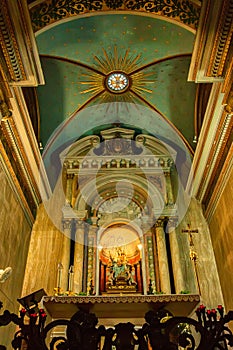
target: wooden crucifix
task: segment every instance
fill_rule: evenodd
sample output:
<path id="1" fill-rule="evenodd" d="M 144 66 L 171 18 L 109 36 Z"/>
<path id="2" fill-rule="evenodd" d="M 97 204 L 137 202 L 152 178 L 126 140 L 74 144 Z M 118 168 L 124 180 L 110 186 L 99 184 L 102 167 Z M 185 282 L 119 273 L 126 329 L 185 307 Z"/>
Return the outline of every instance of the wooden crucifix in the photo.
<path id="1" fill-rule="evenodd" d="M 194 249 L 194 245 L 193 240 L 192 233 L 198 233 L 198 229 L 191 229 L 191 227 L 189 223 L 188 225 L 188 229 L 182 229 L 182 233 L 188 233 L 189 242 L 190 248 L 190 258 L 193 262 L 194 266 L 194 270 L 197 283 L 199 294 L 201 294 L 200 285 L 197 269 L 197 261 L 198 257 L 196 252 Z"/>

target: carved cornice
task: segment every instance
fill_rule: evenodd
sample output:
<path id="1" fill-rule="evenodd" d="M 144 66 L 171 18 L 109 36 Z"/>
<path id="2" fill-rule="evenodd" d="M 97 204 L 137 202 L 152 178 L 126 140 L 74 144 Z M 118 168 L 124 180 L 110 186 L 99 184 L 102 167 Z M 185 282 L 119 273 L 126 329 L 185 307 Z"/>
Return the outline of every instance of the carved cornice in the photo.
<path id="1" fill-rule="evenodd" d="M 232 53 L 230 49 L 230 45 L 233 31 L 232 27 L 233 13 L 233 0 L 225 0 L 221 1 L 217 0 L 207 0 L 203 2 L 200 19 L 198 26 L 196 38 L 189 73 L 189 80 L 199 82 L 212 82 L 222 80 L 225 76 L 227 74 L 228 64 L 231 61 Z"/>
<path id="2" fill-rule="evenodd" d="M 223 5 L 220 17 L 217 18 L 218 24 L 216 31 L 216 35 L 209 62 L 209 66 L 207 72 L 207 76 L 218 77 L 223 76 L 224 72 L 225 65 L 231 41 L 233 30 L 232 22 L 233 20 L 233 0 L 229 0 L 227 1 L 223 1 Z"/>
<path id="3" fill-rule="evenodd" d="M 2 0 L 0 10 L 0 55 L 1 61 L 4 61 L 7 68 L 8 80 L 10 84 L 23 86 L 36 86 L 44 83 L 43 75 L 41 67 L 35 39 L 32 28 L 26 0 L 18 1 L 12 1 Z"/>
<path id="4" fill-rule="evenodd" d="M 9 73 L 10 77 L 13 82 L 17 82 L 21 80 L 26 80 L 26 75 L 21 58 L 18 47 L 13 25 L 11 20 L 9 11 L 7 5 L 7 0 L 2 0 L 0 10 L 0 43 L 2 51 Z"/>
<path id="5" fill-rule="evenodd" d="M 200 13 L 200 1 L 182 0 L 149 0 L 127 0 L 125 1 L 121 0 L 117 1 L 111 0 L 102 0 L 98 1 L 94 0 L 81 2 L 66 0 L 61 1 L 45 0 L 38 2 L 31 6 L 30 11 L 33 27 L 35 32 L 58 21 L 72 17 L 87 14 L 93 14 L 97 12 L 117 11 L 122 12 L 122 11 L 130 13 L 135 12 L 135 13 L 155 15 L 174 20 L 194 31 L 197 27 Z"/>

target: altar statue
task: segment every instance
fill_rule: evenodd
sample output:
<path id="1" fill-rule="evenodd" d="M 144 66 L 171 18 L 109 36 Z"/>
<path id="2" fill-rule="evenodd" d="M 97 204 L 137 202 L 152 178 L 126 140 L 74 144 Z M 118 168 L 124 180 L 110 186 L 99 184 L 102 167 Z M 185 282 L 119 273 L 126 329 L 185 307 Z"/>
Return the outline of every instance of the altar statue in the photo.
<path id="1" fill-rule="evenodd" d="M 109 254 L 110 256 L 110 262 L 107 269 L 108 273 L 108 276 L 107 289 L 117 292 L 117 291 L 124 292 L 122 291 L 129 292 L 130 290 L 135 291 L 136 291 L 136 282 L 134 278 L 135 274 L 134 267 L 128 261 L 125 253 L 123 249 L 121 248 L 116 248 L 114 252 L 114 255 Z"/>

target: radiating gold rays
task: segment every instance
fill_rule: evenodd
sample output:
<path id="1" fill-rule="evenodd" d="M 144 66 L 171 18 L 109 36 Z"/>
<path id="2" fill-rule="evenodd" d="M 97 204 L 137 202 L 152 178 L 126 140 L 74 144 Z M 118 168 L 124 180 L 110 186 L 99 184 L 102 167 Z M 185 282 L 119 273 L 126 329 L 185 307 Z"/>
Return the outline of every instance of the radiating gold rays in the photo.
<path id="1" fill-rule="evenodd" d="M 92 72 L 93 73 L 81 74 L 86 77 L 87 77 L 88 80 L 84 81 L 81 81 L 81 84 L 83 85 L 87 85 L 90 87 L 80 93 L 84 94 L 87 93 L 98 94 L 102 91 L 104 91 L 104 77 L 98 73 Z"/>
<path id="2" fill-rule="evenodd" d="M 124 55 L 124 56 L 118 54 L 118 51 L 117 46 L 114 46 L 114 50 L 108 54 L 104 48 L 102 48 L 104 56 L 100 57 L 94 56 L 95 64 L 96 68 L 106 75 L 112 73 L 110 72 L 119 70 L 124 72 L 128 74 L 128 75 L 139 67 L 139 62 L 141 55 L 139 54 L 134 57 L 130 55 L 130 51 L 128 48 L 126 51 Z"/>
<path id="3" fill-rule="evenodd" d="M 126 50 L 124 55 L 119 54 L 117 47 L 115 45 L 113 51 L 108 53 L 104 48 L 102 48 L 103 56 L 94 56 L 94 71 L 82 75 L 87 79 L 80 82 L 83 85 L 88 85 L 88 88 L 82 91 L 81 94 L 89 93 L 96 95 L 101 95 L 101 98 L 106 101 L 112 101 L 116 100 L 127 101 L 132 101 L 134 97 L 134 93 L 140 95 L 146 93 L 152 93 L 152 90 L 148 88 L 148 84 L 153 84 L 156 82 L 154 80 L 150 80 L 147 78 L 154 73 L 145 73 L 142 71 L 140 71 L 140 61 L 141 55 L 139 54 L 135 56 L 131 54 L 129 49 Z M 117 71 L 122 72 L 129 77 L 131 83 L 128 89 L 119 94 L 115 94 L 107 88 L 105 81 L 107 76 L 113 72 Z"/>
<path id="4" fill-rule="evenodd" d="M 147 88 L 146 85 L 155 83 L 155 80 L 149 80 L 146 78 L 150 76 L 154 73 L 146 73 L 146 74 L 142 71 L 132 74 L 130 76 L 132 80 L 132 85 L 131 90 L 137 92 L 138 94 L 145 93 L 152 93 L 152 90 Z"/>

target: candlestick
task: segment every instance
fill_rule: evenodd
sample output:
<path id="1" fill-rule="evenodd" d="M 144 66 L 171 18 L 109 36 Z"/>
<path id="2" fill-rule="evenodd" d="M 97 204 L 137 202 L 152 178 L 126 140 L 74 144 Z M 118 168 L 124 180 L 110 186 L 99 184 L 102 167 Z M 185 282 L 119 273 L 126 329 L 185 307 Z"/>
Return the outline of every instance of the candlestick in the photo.
<path id="1" fill-rule="evenodd" d="M 63 266 L 61 262 L 58 264 L 58 268 L 57 281 L 57 285 L 58 293 L 59 293 L 61 289 L 62 275 Z"/>
<path id="2" fill-rule="evenodd" d="M 69 273 L 68 286 L 68 291 L 71 292 L 73 291 L 74 277 L 74 267 L 72 264 L 69 269 Z"/>

